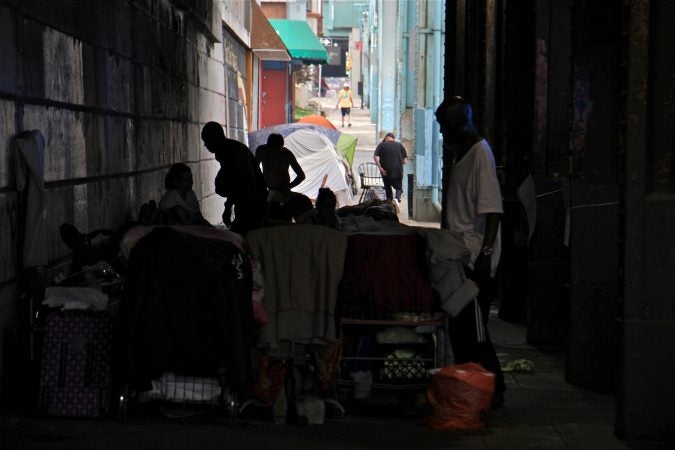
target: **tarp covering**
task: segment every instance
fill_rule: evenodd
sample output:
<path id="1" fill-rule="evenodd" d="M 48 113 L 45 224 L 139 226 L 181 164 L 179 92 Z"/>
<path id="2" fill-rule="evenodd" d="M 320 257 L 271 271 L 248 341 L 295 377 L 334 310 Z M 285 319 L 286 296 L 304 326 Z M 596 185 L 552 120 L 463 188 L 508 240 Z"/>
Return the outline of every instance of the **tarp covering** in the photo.
<path id="1" fill-rule="evenodd" d="M 352 135 L 318 125 L 305 123 L 294 123 L 290 124 L 281 124 L 268 127 L 255 131 L 249 133 L 249 148 L 254 151 L 258 146 L 266 143 L 269 134 L 274 133 L 281 134 L 284 138 L 298 130 L 303 129 L 311 129 L 319 132 L 327 137 L 335 146 L 339 154 L 346 159 L 351 170 L 358 138 Z"/>
<path id="2" fill-rule="evenodd" d="M 306 175 L 306 179 L 298 186 L 293 189 L 294 192 L 299 192 L 313 199 L 316 198 L 324 176 L 327 175 L 326 186 L 335 192 L 340 207 L 354 204 L 352 190 L 347 177 L 347 169 L 343 163 L 343 159 L 332 142 L 325 135 L 314 129 L 306 128 L 296 130 L 285 137 L 285 145 L 295 156 Z M 253 147 L 253 142 L 260 142 L 250 137 L 251 149 L 255 151 L 260 143 Z M 291 171 L 291 177 L 295 176 Z M 253 132 L 252 135 L 260 132 Z"/>
<path id="3" fill-rule="evenodd" d="M 340 154 L 347 160 L 350 168 L 353 166 L 354 153 L 355 153 L 358 138 L 354 136 L 345 133 L 341 133 L 336 144 L 337 149 Z"/>
<path id="4" fill-rule="evenodd" d="M 315 115 L 308 115 L 303 117 L 298 120 L 298 123 L 308 123 L 326 127 L 332 129 L 337 129 L 333 123 L 326 117 L 319 115 L 313 114 Z"/>
<path id="5" fill-rule="evenodd" d="M 15 159 L 16 169 L 16 187 L 19 192 L 26 192 L 25 225 L 23 237 L 24 241 L 22 256 L 22 263 L 24 267 L 44 266 L 48 264 L 48 244 L 46 198 L 44 184 L 45 148 L 46 142 L 42 133 L 38 129 L 21 133 L 16 139 L 15 143 L 16 149 Z"/>
<path id="6" fill-rule="evenodd" d="M 293 20 L 281 19 L 269 19 L 269 22 L 279 35 L 293 58 L 301 60 L 306 63 L 311 64 L 324 64 L 328 62 L 328 53 L 315 34 L 306 22 Z"/>

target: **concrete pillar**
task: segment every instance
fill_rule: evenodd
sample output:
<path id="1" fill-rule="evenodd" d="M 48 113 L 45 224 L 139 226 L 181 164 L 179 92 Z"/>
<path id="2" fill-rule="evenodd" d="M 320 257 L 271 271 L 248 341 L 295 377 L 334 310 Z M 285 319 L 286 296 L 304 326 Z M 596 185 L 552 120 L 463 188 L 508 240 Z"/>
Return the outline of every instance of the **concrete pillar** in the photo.
<path id="1" fill-rule="evenodd" d="M 391 131 L 397 132 L 398 115 L 397 98 L 397 57 L 396 52 L 397 48 L 398 18 L 398 2 L 393 1 L 379 0 L 378 27 L 379 44 L 378 51 L 378 63 L 379 81 L 378 85 L 379 95 L 379 116 L 377 121 L 378 135 Z"/>
<path id="2" fill-rule="evenodd" d="M 620 72 L 621 12 L 611 0 L 601 1 L 580 0 L 574 3 L 572 45 L 572 122 L 570 146 L 571 157 L 569 217 L 570 275 L 570 329 L 568 337 L 566 375 L 569 381 L 600 391 L 613 392 L 614 386 L 609 380 L 616 378 L 616 329 L 618 264 L 618 159 L 616 150 L 619 144 L 619 115 L 607 112 L 620 110 Z"/>
<path id="3" fill-rule="evenodd" d="M 622 272 L 623 306 L 620 312 L 620 346 L 616 428 L 620 438 L 675 442 L 675 384 L 672 379 L 675 368 L 675 287 L 672 277 L 675 266 L 675 237 L 672 232 L 675 221 L 675 157 L 673 153 L 673 130 L 672 75 L 675 71 L 673 24 L 675 20 L 675 4 L 666 0 L 633 0 L 626 3 L 624 14 L 629 19 L 625 26 L 628 38 L 625 55 L 630 64 L 627 68 L 625 122 L 621 149 L 624 153 L 622 231 Z"/>
<path id="4" fill-rule="evenodd" d="M 530 259 L 528 269 L 527 307 L 528 321 L 528 342 L 535 344 L 559 345 L 563 343 L 568 325 L 569 297 L 569 248 L 563 244 L 566 209 L 563 189 L 567 184 L 569 165 L 569 106 L 571 102 L 570 73 L 571 31 L 571 0 L 558 1 L 542 1 L 536 3 L 534 102 L 533 114 L 534 132 L 530 170 L 534 176 L 537 196 L 537 224 L 530 245 Z"/>

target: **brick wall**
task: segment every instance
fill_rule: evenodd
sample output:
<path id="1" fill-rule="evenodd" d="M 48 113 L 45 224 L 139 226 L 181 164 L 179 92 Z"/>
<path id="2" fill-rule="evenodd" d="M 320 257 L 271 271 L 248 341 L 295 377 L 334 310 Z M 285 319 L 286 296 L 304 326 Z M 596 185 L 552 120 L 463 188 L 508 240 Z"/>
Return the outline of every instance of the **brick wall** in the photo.
<path id="1" fill-rule="evenodd" d="M 261 2 L 261 7 L 263 12 L 268 19 L 286 19 L 286 3 L 276 2 L 266 2 Z"/>
<path id="2" fill-rule="evenodd" d="M 0 51 L 3 56 L 0 68 L 0 382 L 5 380 L 4 368 L 9 367 L 7 348 L 16 346 L 17 330 L 27 318 L 21 317 L 17 291 L 17 195 L 14 182 L 13 136 L 24 130 L 39 129 L 46 138 L 45 171 L 49 261 L 53 264 L 70 256 L 58 233 L 58 226 L 67 221 L 82 230 L 117 228 L 128 220 L 135 219 L 141 203 L 162 196 L 164 175 L 172 163 L 182 161 L 191 166 L 195 180 L 194 189 L 201 201 L 205 218 L 215 222 L 220 218 L 223 202 L 214 192 L 213 182 L 218 166 L 200 142 L 200 127 L 206 120 L 225 122 L 224 93 L 223 46 L 208 39 L 208 33 L 193 12 L 187 13 L 168 0 L 114 0 L 103 2 L 71 2 L 65 0 L 16 2 L 0 0 Z"/>

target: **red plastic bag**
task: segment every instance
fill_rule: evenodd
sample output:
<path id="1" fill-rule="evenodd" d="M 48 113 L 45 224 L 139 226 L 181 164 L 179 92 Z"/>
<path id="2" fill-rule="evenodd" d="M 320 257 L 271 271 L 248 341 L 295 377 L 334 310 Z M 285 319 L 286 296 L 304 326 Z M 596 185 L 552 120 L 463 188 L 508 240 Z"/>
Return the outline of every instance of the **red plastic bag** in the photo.
<path id="1" fill-rule="evenodd" d="M 480 429 L 485 427 L 485 419 L 490 407 L 495 388 L 495 375 L 476 363 L 467 363 L 447 366 L 432 374 L 431 382 L 427 390 L 427 397 L 434 410 L 426 419 L 426 425 L 433 429 Z"/>

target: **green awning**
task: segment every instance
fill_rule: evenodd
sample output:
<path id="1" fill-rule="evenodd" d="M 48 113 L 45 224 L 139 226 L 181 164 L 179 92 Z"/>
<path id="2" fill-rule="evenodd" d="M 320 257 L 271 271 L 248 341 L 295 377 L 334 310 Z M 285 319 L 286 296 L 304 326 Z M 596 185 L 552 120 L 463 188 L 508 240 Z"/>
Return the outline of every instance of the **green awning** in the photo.
<path id="1" fill-rule="evenodd" d="M 303 21 L 280 19 L 269 19 L 269 21 L 280 37 L 290 54 L 292 58 L 298 59 L 309 64 L 320 64 L 328 62 L 328 55 L 326 50 L 307 23 Z"/>

